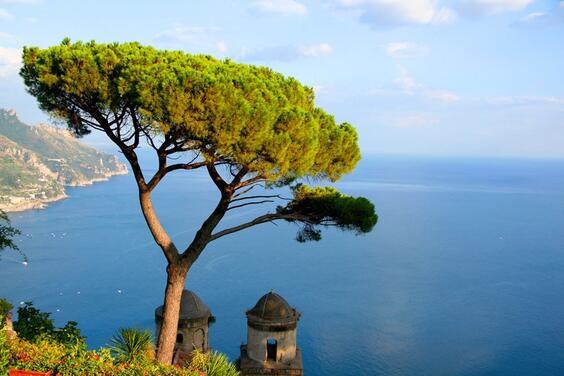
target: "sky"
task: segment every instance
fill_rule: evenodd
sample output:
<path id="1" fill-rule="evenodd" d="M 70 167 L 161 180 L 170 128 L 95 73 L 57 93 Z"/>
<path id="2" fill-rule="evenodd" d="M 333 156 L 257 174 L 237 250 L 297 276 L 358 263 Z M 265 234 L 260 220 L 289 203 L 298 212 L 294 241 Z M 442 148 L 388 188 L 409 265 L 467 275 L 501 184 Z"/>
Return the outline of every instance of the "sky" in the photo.
<path id="1" fill-rule="evenodd" d="M 338 122 L 349 122 L 358 129 L 362 154 L 379 153 L 446 156 L 564 158 L 564 1 L 556 0 L 299 0 L 113 1 L 0 0 L 0 108 L 16 108 L 21 119 L 29 123 L 46 122 L 50 119 L 38 109 L 34 99 L 26 93 L 18 74 L 22 46 L 49 46 L 59 44 L 65 36 L 75 41 L 119 42 L 134 41 L 164 49 L 179 49 L 191 53 L 204 53 L 245 63 L 269 66 L 314 88 L 317 105 L 334 114 Z M 103 142 L 102 136 L 89 136 L 92 143 Z"/>

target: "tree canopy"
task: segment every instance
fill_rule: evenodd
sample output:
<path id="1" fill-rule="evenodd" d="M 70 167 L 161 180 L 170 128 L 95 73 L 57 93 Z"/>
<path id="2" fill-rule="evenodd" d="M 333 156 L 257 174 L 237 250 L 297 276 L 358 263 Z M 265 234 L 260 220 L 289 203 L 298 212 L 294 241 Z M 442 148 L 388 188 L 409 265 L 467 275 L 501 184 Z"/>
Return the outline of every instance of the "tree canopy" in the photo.
<path id="1" fill-rule="evenodd" d="M 22 75 L 30 93 L 36 97 L 42 109 L 67 122 L 69 128 L 79 136 L 89 133 L 91 129 L 101 129 L 123 149 L 132 150 L 139 146 L 141 135 L 156 149 L 163 166 L 171 154 L 178 152 L 193 152 L 199 159 L 196 163 L 169 165 L 145 183 L 150 191 L 170 171 L 204 166 L 208 162 L 227 166 L 234 176 L 242 173 L 250 179 L 238 183 L 242 186 L 260 181 L 270 185 L 284 185 L 304 177 L 334 181 L 354 169 L 360 158 L 357 131 L 348 123 L 336 124 L 334 117 L 314 105 L 314 91 L 294 79 L 275 72 L 269 68 L 236 63 L 230 60 L 219 60 L 207 55 L 193 55 L 178 51 L 159 50 L 138 43 L 110 44 L 71 42 L 67 39 L 60 45 L 44 49 L 24 47 Z M 368 233 L 377 221 L 373 205 L 366 199 L 356 200 L 332 190 L 308 190 L 302 186 L 294 191 L 294 201 L 276 214 L 290 220 L 303 219 L 305 215 L 313 215 L 311 196 L 317 204 L 326 199 L 334 210 L 319 220 L 319 214 L 312 216 L 307 226 L 327 224 L 334 218 L 335 225 Z M 319 236 L 305 237 L 298 234 L 298 240 L 314 240 Z M 295 202 L 309 197 L 306 203 Z"/>
<path id="2" fill-rule="evenodd" d="M 207 159 L 220 159 L 238 164 L 271 180 L 308 176 L 336 180 L 353 169 L 360 157 L 356 131 L 348 123 L 336 124 L 334 118 L 315 106 L 313 90 L 268 68 L 235 63 L 229 60 L 218 60 L 206 55 L 192 55 L 177 51 L 159 50 L 136 43 L 115 44 L 75 43 L 65 40 L 61 45 L 45 49 L 24 48 L 24 64 L 21 74 L 30 93 L 36 97 L 42 109 L 66 120 L 77 135 L 88 133 L 90 128 L 99 126 L 95 115 L 104 116 L 113 125 L 135 112 L 136 121 L 148 135 L 166 134 L 174 145 L 181 145 L 182 150 L 195 150 Z"/>

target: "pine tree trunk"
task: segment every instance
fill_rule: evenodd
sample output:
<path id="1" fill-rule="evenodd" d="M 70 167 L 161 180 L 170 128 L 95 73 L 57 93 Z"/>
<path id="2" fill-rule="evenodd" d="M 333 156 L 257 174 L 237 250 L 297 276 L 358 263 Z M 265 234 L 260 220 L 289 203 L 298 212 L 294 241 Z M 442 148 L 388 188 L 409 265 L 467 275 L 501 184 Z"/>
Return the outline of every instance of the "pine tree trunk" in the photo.
<path id="1" fill-rule="evenodd" d="M 165 295 L 163 315 L 163 319 L 157 344 L 157 352 L 156 356 L 158 361 L 162 363 L 168 364 L 172 363 L 177 334 L 181 298 L 185 285 L 185 281 L 189 266 L 169 264 L 167 268 L 167 283 L 165 291 Z"/>

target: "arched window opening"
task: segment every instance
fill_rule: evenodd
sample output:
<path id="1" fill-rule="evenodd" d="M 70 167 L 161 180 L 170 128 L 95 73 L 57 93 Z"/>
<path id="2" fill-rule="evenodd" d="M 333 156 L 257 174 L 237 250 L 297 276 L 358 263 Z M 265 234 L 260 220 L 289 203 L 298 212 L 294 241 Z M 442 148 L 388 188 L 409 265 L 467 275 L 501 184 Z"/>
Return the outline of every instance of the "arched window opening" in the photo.
<path id="1" fill-rule="evenodd" d="M 277 361 L 277 341 L 274 339 L 268 339 L 267 342 L 267 360 L 276 361 Z"/>
<path id="2" fill-rule="evenodd" d="M 183 342 L 183 335 L 181 333 L 177 333 L 176 342 L 178 344 L 182 344 Z"/>

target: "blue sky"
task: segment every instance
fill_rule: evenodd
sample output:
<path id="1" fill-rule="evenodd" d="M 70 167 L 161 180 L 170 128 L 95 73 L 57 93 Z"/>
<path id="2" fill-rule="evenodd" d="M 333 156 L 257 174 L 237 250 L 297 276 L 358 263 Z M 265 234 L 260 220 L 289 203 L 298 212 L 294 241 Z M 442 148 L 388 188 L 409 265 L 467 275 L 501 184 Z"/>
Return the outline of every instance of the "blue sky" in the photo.
<path id="1" fill-rule="evenodd" d="M 333 113 L 339 121 L 348 121 L 358 128 L 363 153 L 379 153 L 478 156 L 564 157 L 564 1 L 520 0 L 357 0 L 141 1 L 112 1 L 0 0 L 0 107 L 16 108 L 22 120 L 32 123 L 47 120 L 24 89 L 17 72 L 21 47 L 25 45 L 47 46 L 59 43 L 66 35 L 73 40 L 95 40 L 100 42 L 135 41 L 164 48 L 231 58 L 236 61 L 269 66 L 316 89 L 318 105 Z M 91 142 L 98 142 L 102 139 L 93 136 Z"/>

